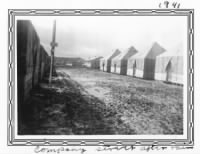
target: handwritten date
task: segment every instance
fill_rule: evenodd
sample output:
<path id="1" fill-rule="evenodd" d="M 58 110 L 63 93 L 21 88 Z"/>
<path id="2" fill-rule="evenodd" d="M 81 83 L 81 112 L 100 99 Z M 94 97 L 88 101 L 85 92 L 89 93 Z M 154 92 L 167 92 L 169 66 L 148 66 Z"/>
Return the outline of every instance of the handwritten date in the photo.
<path id="1" fill-rule="evenodd" d="M 163 1 L 165 2 L 160 2 L 159 4 L 159 8 L 164 8 L 169 9 L 167 8 L 171 9 L 169 8 L 178 9 L 179 9 L 181 4 L 177 2 Z"/>

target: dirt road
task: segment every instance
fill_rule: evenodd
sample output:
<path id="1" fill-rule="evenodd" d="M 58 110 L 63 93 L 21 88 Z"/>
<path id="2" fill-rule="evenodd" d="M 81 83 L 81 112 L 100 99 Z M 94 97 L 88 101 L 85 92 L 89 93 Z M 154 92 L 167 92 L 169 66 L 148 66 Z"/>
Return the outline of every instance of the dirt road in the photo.
<path id="1" fill-rule="evenodd" d="M 32 115 L 26 119 L 22 128 L 20 129 L 22 134 L 183 134 L 183 87 L 164 83 L 156 81 L 148 81 L 131 77 L 118 75 L 84 68 L 80 69 L 67 69 L 62 68 L 57 69 L 58 75 L 54 80 L 51 88 L 47 87 L 47 84 L 42 84 L 39 89 L 32 92 L 32 96 L 29 101 L 29 104 L 32 104 L 34 110 L 29 111 Z"/>

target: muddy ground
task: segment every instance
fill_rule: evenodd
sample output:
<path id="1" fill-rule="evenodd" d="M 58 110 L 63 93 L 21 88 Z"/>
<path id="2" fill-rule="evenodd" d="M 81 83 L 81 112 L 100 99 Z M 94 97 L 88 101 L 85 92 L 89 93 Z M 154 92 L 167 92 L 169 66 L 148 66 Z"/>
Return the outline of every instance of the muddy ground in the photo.
<path id="1" fill-rule="evenodd" d="M 51 88 L 48 85 L 46 80 L 38 87 L 32 91 L 31 96 L 27 102 L 23 107 L 24 114 L 22 122 L 19 127 L 19 134 L 62 134 L 66 135 L 79 134 L 100 134 L 104 135 L 109 134 L 183 134 L 183 87 L 156 81 L 151 81 L 120 75 L 82 68 L 57 68 L 58 77 L 54 77 Z"/>

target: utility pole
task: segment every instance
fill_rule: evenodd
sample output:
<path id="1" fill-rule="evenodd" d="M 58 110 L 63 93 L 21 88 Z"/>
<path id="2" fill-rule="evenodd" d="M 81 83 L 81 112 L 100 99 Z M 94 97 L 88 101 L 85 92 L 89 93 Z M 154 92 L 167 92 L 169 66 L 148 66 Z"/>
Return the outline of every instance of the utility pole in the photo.
<path id="1" fill-rule="evenodd" d="M 59 45 L 56 43 L 56 20 L 54 20 L 53 29 L 52 42 L 50 43 L 51 47 L 51 63 L 50 67 L 49 82 L 50 86 L 51 85 L 52 79 L 53 70 L 54 66 L 54 55 L 55 47 Z"/>

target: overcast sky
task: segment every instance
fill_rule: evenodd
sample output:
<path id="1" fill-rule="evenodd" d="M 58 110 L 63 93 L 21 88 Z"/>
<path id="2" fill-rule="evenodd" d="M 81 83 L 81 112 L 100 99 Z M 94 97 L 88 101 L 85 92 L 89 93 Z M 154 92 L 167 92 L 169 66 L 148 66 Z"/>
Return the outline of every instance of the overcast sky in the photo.
<path id="1" fill-rule="evenodd" d="M 165 48 L 169 48 L 177 44 L 186 44 L 187 36 L 187 22 L 186 17 L 168 16 L 161 16 L 163 17 L 155 16 L 72 16 L 48 17 L 34 16 L 32 17 L 21 17 L 19 18 L 27 19 L 31 20 L 40 38 L 41 43 L 43 44 L 49 54 L 50 52 L 50 43 L 52 39 L 53 20 L 56 19 L 57 24 L 57 28 L 56 39 L 58 46 L 55 51 L 55 56 L 70 57 L 81 57 L 86 59 L 91 58 L 97 56 L 105 56 L 111 53 L 114 49 L 119 49 L 123 51 L 133 45 L 140 52 L 146 48 L 144 47 L 149 47 L 152 43 L 156 41 Z"/>

